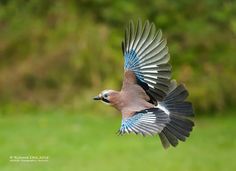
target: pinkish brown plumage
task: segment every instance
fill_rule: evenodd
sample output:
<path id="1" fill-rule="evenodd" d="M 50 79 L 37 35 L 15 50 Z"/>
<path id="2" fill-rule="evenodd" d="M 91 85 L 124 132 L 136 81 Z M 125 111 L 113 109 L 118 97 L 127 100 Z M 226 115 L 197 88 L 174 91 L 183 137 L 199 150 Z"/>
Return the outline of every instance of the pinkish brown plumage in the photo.
<path id="1" fill-rule="evenodd" d="M 121 91 L 105 90 L 93 99 L 96 100 L 101 100 L 106 103 L 111 105 L 122 113 L 122 120 L 121 127 L 118 132 L 119 134 L 123 134 L 132 132 L 137 134 L 148 135 L 154 135 L 158 134 L 165 149 L 171 145 L 175 147 L 178 143 L 178 141 L 185 141 L 192 130 L 194 124 L 188 117 L 194 116 L 191 102 L 185 101 L 188 95 L 188 92 L 182 84 L 178 86 L 175 81 L 171 80 L 171 67 L 169 63 L 169 56 L 168 49 L 166 46 L 166 40 L 162 38 L 162 34 L 161 31 L 156 31 L 154 24 L 151 24 L 147 21 L 143 27 L 139 20 L 135 30 L 133 22 L 130 22 L 129 26 L 126 30 L 125 35 L 125 39 L 122 45 L 123 54 L 125 59 L 124 70 L 125 68 L 123 85 Z"/>

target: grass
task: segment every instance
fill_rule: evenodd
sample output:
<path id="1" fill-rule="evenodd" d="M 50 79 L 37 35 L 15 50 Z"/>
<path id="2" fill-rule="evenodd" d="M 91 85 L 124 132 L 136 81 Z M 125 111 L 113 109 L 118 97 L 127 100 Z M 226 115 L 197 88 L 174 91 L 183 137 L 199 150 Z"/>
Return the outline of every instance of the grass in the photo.
<path id="1" fill-rule="evenodd" d="M 166 150 L 163 149 L 157 137 L 144 137 L 134 135 L 122 136 L 116 136 L 115 131 L 120 127 L 120 117 L 109 115 L 102 116 L 93 114 L 81 113 L 74 114 L 69 112 L 54 112 L 43 112 L 9 115 L 0 115 L 0 170 L 14 171 L 15 170 L 33 171 L 44 170 L 63 170 L 68 171 L 72 170 L 87 171 L 118 171 L 134 170 L 136 171 L 149 170 L 200 171 L 236 170 L 236 164 L 235 160 L 236 152 L 236 140 L 235 136 L 236 128 L 235 124 L 236 120 L 236 116 L 205 118 L 196 119 L 196 125 L 193 132 L 187 142 L 179 144 L 177 148 L 173 148 Z M 9 162 L 9 156 L 26 156 L 24 155 L 41 156 L 49 156 L 49 162 L 33 162 L 29 163 L 19 162 Z"/>

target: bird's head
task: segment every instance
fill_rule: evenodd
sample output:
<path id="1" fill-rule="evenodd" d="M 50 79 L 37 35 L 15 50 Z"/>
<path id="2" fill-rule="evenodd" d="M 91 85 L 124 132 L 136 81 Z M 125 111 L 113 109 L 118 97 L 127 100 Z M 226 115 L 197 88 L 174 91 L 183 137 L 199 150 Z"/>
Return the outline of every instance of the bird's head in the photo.
<path id="1" fill-rule="evenodd" d="M 111 105 L 113 102 L 113 98 L 117 93 L 116 91 L 112 90 L 106 90 L 102 91 L 99 95 L 94 97 L 93 99 L 96 100 L 100 100 L 106 104 Z"/>

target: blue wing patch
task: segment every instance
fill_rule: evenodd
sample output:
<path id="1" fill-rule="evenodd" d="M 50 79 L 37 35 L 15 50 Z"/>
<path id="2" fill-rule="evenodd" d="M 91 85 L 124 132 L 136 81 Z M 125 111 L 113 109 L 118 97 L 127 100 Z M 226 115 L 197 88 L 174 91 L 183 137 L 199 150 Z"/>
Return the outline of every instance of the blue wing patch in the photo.
<path id="1" fill-rule="evenodd" d="M 125 64 L 124 66 L 125 70 L 130 70 L 134 71 L 136 76 L 137 76 L 140 81 L 144 82 L 143 74 L 138 70 L 134 67 L 138 65 L 139 65 L 140 61 L 140 60 L 137 55 L 135 51 L 133 50 L 129 51 L 131 52 L 125 52 Z"/>
<path id="2" fill-rule="evenodd" d="M 151 108 L 153 109 L 148 109 L 138 112 L 136 112 L 133 116 L 122 120 L 121 127 L 118 131 L 118 134 L 123 134 L 132 132 L 136 134 L 142 134 L 143 136 L 148 135 L 153 135 L 161 132 L 165 125 L 169 120 L 169 116 L 162 111 L 156 108 Z"/>

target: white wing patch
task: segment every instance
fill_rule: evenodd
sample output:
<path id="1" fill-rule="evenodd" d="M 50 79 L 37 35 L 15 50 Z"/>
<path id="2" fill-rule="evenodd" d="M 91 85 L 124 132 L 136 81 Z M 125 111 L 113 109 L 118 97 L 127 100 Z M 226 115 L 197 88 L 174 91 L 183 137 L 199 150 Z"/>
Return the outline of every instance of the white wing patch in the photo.
<path id="1" fill-rule="evenodd" d="M 153 68 L 157 67 L 157 65 L 146 65 L 148 66 L 144 66 L 139 69 L 144 69 Z"/>
<path id="2" fill-rule="evenodd" d="M 156 118 L 155 114 L 151 113 L 153 112 L 149 112 L 147 113 L 140 118 L 139 121 L 140 121 L 151 123 L 155 123 Z"/>
<path id="3" fill-rule="evenodd" d="M 168 115 L 170 114 L 170 111 L 166 108 L 164 103 L 160 102 L 159 102 L 157 106 L 155 107 L 158 108 L 163 111 Z"/>

